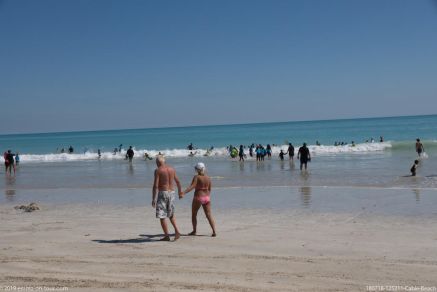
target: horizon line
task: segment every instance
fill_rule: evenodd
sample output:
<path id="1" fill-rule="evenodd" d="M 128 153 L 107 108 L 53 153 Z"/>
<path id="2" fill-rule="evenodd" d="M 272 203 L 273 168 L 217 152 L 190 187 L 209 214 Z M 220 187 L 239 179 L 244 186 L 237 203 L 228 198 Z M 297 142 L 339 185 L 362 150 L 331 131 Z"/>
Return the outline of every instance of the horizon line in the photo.
<path id="1" fill-rule="evenodd" d="M 59 131 L 37 132 L 16 133 L 0 134 L 0 136 L 21 135 L 27 135 L 50 134 L 73 133 L 82 133 L 112 131 L 119 131 L 142 130 L 169 129 L 186 128 L 204 127 L 227 126 L 248 125 L 271 124 L 292 123 L 309 122 L 340 121 L 353 120 L 376 119 L 392 118 L 407 117 L 433 116 L 437 115 L 437 114 L 424 114 L 420 115 L 410 115 L 388 116 L 361 117 L 355 118 L 324 119 L 314 120 L 305 120 L 283 121 L 259 122 L 238 123 L 220 124 L 210 124 L 196 125 L 174 126 L 170 126 L 143 128 L 130 128 L 108 129 L 77 130 L 65 131 Z"/>

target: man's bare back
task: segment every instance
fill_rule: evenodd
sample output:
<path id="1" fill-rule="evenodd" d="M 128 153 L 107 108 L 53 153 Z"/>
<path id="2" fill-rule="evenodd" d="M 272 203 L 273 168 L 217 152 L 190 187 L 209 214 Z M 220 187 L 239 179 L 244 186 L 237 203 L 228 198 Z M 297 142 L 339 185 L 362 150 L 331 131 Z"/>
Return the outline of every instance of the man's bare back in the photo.
<path id="1" fill-rule="evenodd" d="M 166 241 L 170 241 L 167 225 L 165 220 L 167 216 L 175 229 L 175 236 L 174 240 L 176 240 L 180 237 L 180 233 L 176 225 L 176 222 L 174 214 L 174 188 L 173 181 L 175 181 L 178 189 L 179 197 L 183 196 L 182 195 L 181 185 L 175 170 L 171 167 L 166 165 L 164 157 L 158 156 L 156 160 L 157 168 L 154 174 L 154 181 L 152 193 L 152 205 L 156 210 L 156 217 L 160 219 L 165 236 L 160 240 Z"/>
<path id="2" fill-rule="evenodd" d="M 158 167 L 155 171 L 155 183 L 154 187 L 155 187 L 160 191 L 174 191 L 173 182 L 176 178 L 175 174 L 175 170 L 173 168 L 166 165 L 163 165 Z"/>

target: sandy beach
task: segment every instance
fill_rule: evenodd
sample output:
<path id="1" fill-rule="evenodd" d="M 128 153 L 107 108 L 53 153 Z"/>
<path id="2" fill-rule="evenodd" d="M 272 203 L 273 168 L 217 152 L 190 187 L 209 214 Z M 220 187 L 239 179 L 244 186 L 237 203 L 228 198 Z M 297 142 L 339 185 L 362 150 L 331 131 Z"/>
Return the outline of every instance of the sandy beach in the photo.
<path id="1" fill-rule="evenodd" d="M 156 242 L 163 234 L 151 206 L 125 206 L 94 203 L 79 203 L 57 204 L 41 203 L 39 211 L 28 213 L 13 208 L 13 203 L 3 204 L 0 208 L 1 223 L 0 268 L 0 286 L 4 291 L 8 286 L 61 288 L 66 287 L 71 291 L 92 291 L 98 288 L 122 289 L 153 291 L 187 291 L 192 290 L 217 291 L 366 291 L 368 285 L 437 286 L 437 233 L 435 216 L 404 216 L 374 214 L 367 212 L 319 212 L 289 208 L 280 209 L 258 208 L 213 208 L 218 228 L 218 238 L 210 238 L 210 230 L 203 213 L 199 213 L 199 224 L 198 237 L 184 236 L 176 242 Z M 188 203 L 178 206 L 176 215 L 181 231 L 187 233 L 191 231 L 190 210 Z"/>

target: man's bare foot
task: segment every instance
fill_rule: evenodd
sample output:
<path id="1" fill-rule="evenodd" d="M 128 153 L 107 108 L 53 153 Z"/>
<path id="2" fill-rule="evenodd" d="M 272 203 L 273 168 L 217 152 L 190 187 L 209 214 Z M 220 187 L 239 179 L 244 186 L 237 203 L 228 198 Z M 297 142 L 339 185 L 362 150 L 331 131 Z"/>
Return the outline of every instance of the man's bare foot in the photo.
<path id="1" fill-rule="evenodd" d="M 197 232 L 193 231 L 187 235 L 191 236 L 195 236 L 197 234 L 195 233 Z"/>
<path id="2" fill-rule="evenodd" d="M 180 233 L 176 233 L 174 239 L 174 241 L 178 240 L 180 237 Z"/>
<path id="3" fill-rule="evenodd" d="M 217 236 L 215 232 L 210 236 L 215 237 Z"/>
<path id="4" fill-rule="evenodd" d="M 162 238 L 158 241 L 170 241 L 170 237 L 168 236 L 166 236 Z"/>

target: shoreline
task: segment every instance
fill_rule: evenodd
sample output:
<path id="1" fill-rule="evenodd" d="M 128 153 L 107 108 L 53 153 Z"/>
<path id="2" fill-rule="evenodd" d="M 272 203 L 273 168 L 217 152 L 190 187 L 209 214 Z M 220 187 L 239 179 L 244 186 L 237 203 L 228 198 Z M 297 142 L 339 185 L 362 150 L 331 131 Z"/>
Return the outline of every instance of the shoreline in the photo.
<path id="1" fill-rule="evenodd" d="M 366 291 L 366 285 L 384 285 L 437 286 L 437 252 L 435 248 L 437 241 L 437 213 L 408 216 L 386 212 L 379 213 L 361 209 L 361 204 L 348 211 L 311 208 L 305 206 L 289 204 L 280 208 L 241 205 L 230 207 L 220 205 L 219 201 L 231 198 L 218 195 L 212 198 L 212 209 L 218 229 L 218 238 L 210 238 L 211 231 L 202 210 L 198 216 L 198 237 L 184 236 L 176 242 L 157 242 L 163 233 L 146 194 L 144 205 L 126 205 L 89 202 L 60 204 L 52 203 L 40 203 L 41 210 L 26 214 L 13 208 L 14 202 L 0 206 L 1 227 L 0 285 L 68 287 L 70 291 L 90 291 L 100 288 L 161 291 L 205 290 L 210 291 Z M 176 205 L 176 218 L 182 233 L 186 234 L 191 231 L 190 198 Z M 425 208 L 428 199 L 436 196 L 433 192 L 423 197 L 420 208 Z M 328 190 L 312 198 L 336 197 Z M 259 192 L 268 200 L 265 188 Z M 360 195 L 356 194 L 357 200 L 364 202 Z M 252 190 L 245 190 L 246 199 Z M 390 205 L 390 200 L 383 200 L 384 204 Z"/>

